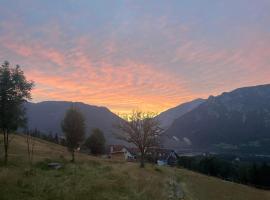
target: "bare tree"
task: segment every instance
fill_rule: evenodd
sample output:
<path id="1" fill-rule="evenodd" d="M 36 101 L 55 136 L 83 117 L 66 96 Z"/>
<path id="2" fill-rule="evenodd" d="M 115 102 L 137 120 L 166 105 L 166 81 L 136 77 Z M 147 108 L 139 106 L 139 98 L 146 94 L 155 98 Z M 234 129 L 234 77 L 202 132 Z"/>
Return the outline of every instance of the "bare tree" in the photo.
<path id="1" fill-rule="evenodd" d="M 144 164 L 145 156 L 147 152 L 150 148 L 157 147 L 160 145 L 160 137 L 163 133 L 164 132 L 160 125 L 159 121 L 154 117 L 154 113 L 137 111 L 133 111 L 131 115 L 129 115 L 123 116 L 124 120 L 120 120 L 119 124 L 116 125 L 116 128 L 120 131 L 116 134 L 118 138 L 133 144 L 139 149 L 140 153 L 140 167 L 144 168 Z"/>
<path id="2" fill-rule="evenodd" d="M 26 132 L 26 137 L 25 141 L 26 139 L 27 149 L 28 161 L 31 166 L 32 166 L 33 158 L 34 154 L 35 142 L 35 138 L 34 138 L 32 133 L 28 130 Z"/>

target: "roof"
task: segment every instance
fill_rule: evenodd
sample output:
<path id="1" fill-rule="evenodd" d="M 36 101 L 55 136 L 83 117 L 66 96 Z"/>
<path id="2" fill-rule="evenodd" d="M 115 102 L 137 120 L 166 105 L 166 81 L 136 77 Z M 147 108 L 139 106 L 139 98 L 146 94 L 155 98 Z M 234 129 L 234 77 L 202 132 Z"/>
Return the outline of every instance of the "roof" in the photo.
<path id="1" fill-rule="evenodd" d="M 118 152 L 122 151 L 123 147 L 124 148 L 128 149 L 123 145 L 110 145 L 110 152 L 112 147 L 113 147 L 113 152 Z M 111 151 L 111 153 L 112 153 L 112 152 Z"/>

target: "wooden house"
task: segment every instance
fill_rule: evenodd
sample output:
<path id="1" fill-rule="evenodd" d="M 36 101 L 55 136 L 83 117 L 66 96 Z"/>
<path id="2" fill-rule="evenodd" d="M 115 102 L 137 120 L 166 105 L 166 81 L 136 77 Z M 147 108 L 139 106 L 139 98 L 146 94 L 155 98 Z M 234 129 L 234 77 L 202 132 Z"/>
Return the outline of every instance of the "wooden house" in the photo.
<path id="1" fill-rule="evenodd" d="M 118 160 L 122 160 L 131 161 L 136 159 L 136 155 L 133 153 L 131 149 L 123 145 L 110 145 L 109 148 L 109 153 L 108 153 L 110 158 Z"/>

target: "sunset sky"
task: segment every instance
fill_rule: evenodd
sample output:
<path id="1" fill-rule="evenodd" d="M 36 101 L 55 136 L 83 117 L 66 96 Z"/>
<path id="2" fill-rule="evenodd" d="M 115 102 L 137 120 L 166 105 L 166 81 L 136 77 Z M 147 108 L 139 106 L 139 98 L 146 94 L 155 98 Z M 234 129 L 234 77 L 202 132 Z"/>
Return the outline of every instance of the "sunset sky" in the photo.
<path id="1" fill-rule="evenodd" d="M 8 60 L 12 64 L 20 64 L 25 72 L 28 79 L 34 80 L 36 84 L 33 94 L 33 101 L 56 100 L 79 101 L 94 105 L 105 106 L 116 113 L 129 112 L 134 109 L 141 109 L 147 111 L 160 112 L 184 102 L 200 97 L 205 99 L 210 95 L 216 95 L 239 87 L 270 83 L 270 0 L 177 0 L 173 1 L 157 0 L 21 0 L 0 0 L 0 61 Z"/>

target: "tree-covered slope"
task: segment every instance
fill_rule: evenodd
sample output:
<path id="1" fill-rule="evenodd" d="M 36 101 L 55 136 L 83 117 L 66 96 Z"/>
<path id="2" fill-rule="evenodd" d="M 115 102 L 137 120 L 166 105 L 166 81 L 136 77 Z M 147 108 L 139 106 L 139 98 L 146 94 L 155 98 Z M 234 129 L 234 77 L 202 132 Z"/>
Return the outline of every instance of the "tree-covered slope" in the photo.
<path id="1" fill-rule="evenodd" d="M 254 152 L 266 153 L 270 153 L 270 85 L 262 85 L 260 86 L 249 87 L 237 89 L 231 92 L 227 92 L 215 97 L 211 96 L 203 103 L 193 110 L 174 121 L 174 122 L 167 132 L 168 136 L 172 137 L 174 136 L 178 138 L 179 142 L 174 142 L 174 145 L 180 148 L 184 146 L 183 140 L 188 141 L 187 146 L 194 149 L 212 149 Z"/>
<path id="2" fill-rule="evenodd" d="M 72 105 L 77 107 L 81 111 L 84 116 L 87 129 L 87 135 L 90 135 L 91 130 L 95 128 L 101 129 L 104 133 L 107 143 L 121 143 L 121 141 L 117 140 L 113 134 L 113 126 L 121 120 L 118 116 L 113 113 L 108 109 L 104 107 L 99 107 L 77 102 L 75 103 L 71 102 L 59 101 L 44 101 L 46 102 L 34 103 L 26 103 L 26 107 L 28 122 L 28 129 L 34 129 L 36 128 L 42 132 L 49 134 L 51 131 L 53 134 L 57 133 L 60 135 L 62 134 L 61 123 L 64 117 L 66 110 Z"/>

